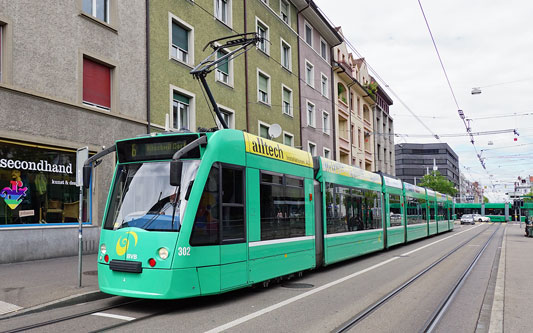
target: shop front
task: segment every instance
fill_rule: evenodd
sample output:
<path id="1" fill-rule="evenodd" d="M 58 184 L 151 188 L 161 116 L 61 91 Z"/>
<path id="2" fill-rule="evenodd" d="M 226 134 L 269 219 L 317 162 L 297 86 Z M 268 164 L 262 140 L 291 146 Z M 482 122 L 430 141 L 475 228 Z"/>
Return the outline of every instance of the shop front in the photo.
<path id="1" fill-rule="evenodd" d="M 79 198 L 79 189 L 76 185 L 76 150 L 8 140 L 0 139 L 0 228 L 5 227 L 44 226 L 53 225 L 74 224 L 78 223 L 80 203 Z M 87 195 L 91 191 L 84 190 L 82 210 L 82 221 L 89 224 L 91 220 L 87 213 L 90 200 Z"/>

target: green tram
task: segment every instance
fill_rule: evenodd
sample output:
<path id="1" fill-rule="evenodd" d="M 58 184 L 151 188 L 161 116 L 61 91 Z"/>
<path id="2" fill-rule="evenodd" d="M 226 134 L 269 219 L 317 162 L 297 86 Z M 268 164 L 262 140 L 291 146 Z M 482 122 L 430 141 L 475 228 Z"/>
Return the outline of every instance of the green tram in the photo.
<path id="1" fill-rule="evenodd" d="M 217 294 L 297 273 L 428 236 L 429 224 L 428 202 L 439 204 L 439 199 L 428 200 L 426 189 L 319 157 L 312 158 L 309 153 L 237 130 L 225 129 L 206 133 L 161 133 L 119 141 L 113 146 L 89 159 L 84 170 L 84 185 L 88 186 L 92 164 L 108 153 L 115 152 L 117 161 L 102 224 L 98 261 L 98 280 L 101 291 L 111 294 L 141 298 L 172 299 Z M 442 233 L 452 228 L 436 228 Z"/>
<path id="2" fill-rule="evenodd" d="M 503 222 L 510 221 L 511 217 L 509 212 L 512 212 L 512 203 L 454 203 L 454 213 L 459 219 L 464 214 L 478 214 L 482 215 L 487 216 L 491 219 L 491 222 Z"/>

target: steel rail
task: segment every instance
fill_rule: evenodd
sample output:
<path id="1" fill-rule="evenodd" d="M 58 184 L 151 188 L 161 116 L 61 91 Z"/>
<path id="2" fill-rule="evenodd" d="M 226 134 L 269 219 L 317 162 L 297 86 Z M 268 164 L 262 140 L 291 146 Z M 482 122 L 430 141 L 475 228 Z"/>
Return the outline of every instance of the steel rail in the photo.
<path id="1" fill-rule="evenodd" d="M 439 322 L 452 302 L 455 297 L 462 286 L 468 277 L 479 260 L 481 256 L 485 251 L 493 237 L 499 229 L 500 224 L 497 229 L 496 229 L 485 243 L 471 263 L 455 284 L 451 289 L 448 294 L 443 300 L 425 324 L 423 328 L 420 332 L 433 332 Z"/>
<path id="2" fill-rule="evenodd" d="M 473 236 L 434 262 L 415 275 L 380 299 L 363 310 L 334 330 L 333 332 L 339 333 L 348 331 L 383 305 L 395 296 L 429 271 L 443 261 L 477 237 L 490 228 L 490 226 Z"/>

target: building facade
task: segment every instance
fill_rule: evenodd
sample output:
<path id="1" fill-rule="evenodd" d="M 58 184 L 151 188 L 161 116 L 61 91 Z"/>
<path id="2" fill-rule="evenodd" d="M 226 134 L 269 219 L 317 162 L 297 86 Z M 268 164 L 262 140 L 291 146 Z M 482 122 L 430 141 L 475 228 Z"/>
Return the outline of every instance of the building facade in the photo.
<path id="1" fill-rule="evenodd" d="M 343 163 L 355 166 L 368 171 L 375 171 L 374 164 L 373 113 L 372 108 L 376 102 L 364 85 L 370 83 L 370 76 L 364 59 L 354 59 L 352 54 L 347 50 L 347 46 L 344 42 L 333 49 L 333 64 L 335 93 L 334 98 L 335 105 L 336 147 L 336 159 Z M 341 28 L 337 29 L 342 36 Z"/>
<path id="2" fill-rule="evenodd" d="M 76 185 L 76 149 L 87 146 L 91 155 L 120 139 L 147 132 L 149 126 L 147 122 L 145 1 L 81 0 L 60 3 L 55 1 L 13 1 L 1 0 L 0 5 L 0 111 L 3 123 L 0 132 L 0 185 L 3 189 L 0 201 L 0 242 L 3 250 L 0 254 L 0 263 L 12 262 L 78 254 L 79 189 Z M 107 159 L 95 170 L 91 189 L 85 192 L 81 219 L 86 223 L 83 246 L 86 251 L 96 251 L 100 224 L 115 161 Z"/>
<path id="3" fill-rule="evenodd" d="M 301 130 L 302 149 L 308 151 L 314 156 L 321 156 L 331 159 L 335 159 L 335 144 L 333 96 L 334 92 L 331 61 L 331 48 L 340 44 L 342 40 L 336 29 L 329 24 L 311 0 L 310 6 L 301 11 L 298 16 L 298 30 L 300 37 L 298 44 L 300 81 Z"/>
<path id="4" fill-rule="evenodd" d="M 388 175 L 395 176 L 395 160 L 394 137 L 394 132 L 393 119 L 389 113 L 389 106 L 393 104 L 393 101 L 379 85 L 375 83 L 376 91 L 376 102 L 373 109 L 374 117 L 373 121 L 374 133 L 374 147 L 375 171 L 381 172 Z M 373 78 L 372 82 L 376 82 Z"/>
<path id="5" fill-rule="evenodd" d="M 432 171 L 435 165 L 438 171 L 458 188 L 460 181 L 459 177 L 460 173 L 458 156 L 447 143 L 434 143 L 428 144 L 412 143 L 395 144 L 395 151 L 396 177 L 407 183 L 416 184 L 425 175 Z"/>

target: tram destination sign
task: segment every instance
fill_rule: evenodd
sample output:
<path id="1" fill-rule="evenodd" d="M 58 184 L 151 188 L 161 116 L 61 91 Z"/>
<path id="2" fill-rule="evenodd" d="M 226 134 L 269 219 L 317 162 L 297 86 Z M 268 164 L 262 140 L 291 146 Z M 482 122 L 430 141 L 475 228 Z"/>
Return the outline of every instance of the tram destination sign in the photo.
<path id="1" fill-rule="evenodd" d="M 119 162 L 133 162 L 151 160 L 166 160 L 171 159 L 176 152 L 198 138 L 198 135 L 194 134 L 189 134 L 185 135 L 175 135 L 161 136 L 146 138 L 121 141 L 117 142 L 117 150 Z M 198 147 L 189 152 L 181 158 L 200 158 L 200 149 Z"/>

